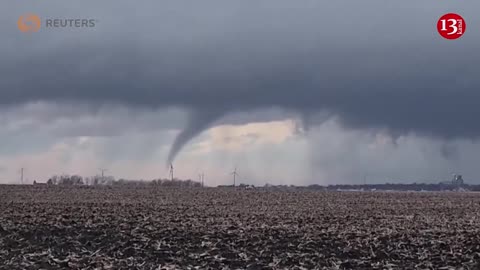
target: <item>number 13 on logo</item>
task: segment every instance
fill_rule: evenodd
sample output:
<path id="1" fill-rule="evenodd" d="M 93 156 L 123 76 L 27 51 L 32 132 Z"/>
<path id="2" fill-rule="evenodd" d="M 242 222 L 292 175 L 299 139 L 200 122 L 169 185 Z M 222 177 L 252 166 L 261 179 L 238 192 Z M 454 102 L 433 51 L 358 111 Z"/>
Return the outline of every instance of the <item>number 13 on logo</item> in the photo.
<path id="1" fill-rule="evenodd" d="M 440 35 L 445 38 L 448 39 L 456 39 L 460 37 L 464 34 L 466 29 L 466 25 L 465 21 L 460 15 L 453 13 L 449 13 L 444 15 L 438 20 L 437 25 L 437 29 Z"/>

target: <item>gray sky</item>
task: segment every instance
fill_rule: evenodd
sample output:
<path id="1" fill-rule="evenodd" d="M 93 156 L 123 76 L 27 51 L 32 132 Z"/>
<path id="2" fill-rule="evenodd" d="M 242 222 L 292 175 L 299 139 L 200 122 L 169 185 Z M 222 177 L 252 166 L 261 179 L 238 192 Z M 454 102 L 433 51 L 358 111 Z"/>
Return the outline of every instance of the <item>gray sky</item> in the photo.
<path id="1" fill-rule="evenodd" d="M 132 177 L 164 177 L 165 163 L 174 159 L 184 177 L 196 177 L 197 171 L 210 170 L 216 184 L 228 181 L 228 171 L 237 166 L 244 169 L 244 181 L 291 183 L 345 183 L 363 181 L 363 174 L 371 175 L 371 181 L 449 178 L 452 172 L 465 173 L 467 181 L 474 182 L 480 175 L 476 170 L 480 125 L 475 116 L 479 114 L 480 24 L 478 1 L 450 2 L 426 1 L 361 1 L 267 1 L 259 2 L 231 1 L 182 2 L 178 1 L 104 2 L 84 1 L 72 4 L 61 1 L 31 1 L 10 3 L 0 9 L 0 30 L 5 41 L 1 43 L 0 82 L 0 137 L 6 146 L 0 149 L 0 161 L 6 163 L 0 179 L 14 179 L 16 168 L 49 158 L 51 165 L 32 169 L 32 177 L 43 176 L 65 170 L 91 174 L 101 165 L 115 168 Z M 43 27 L 36 33 L 21 33 L 16 26 L 17 17 L 30 11 L 43 18 L 65 18 L 96 19 L 96 27 L 88 29 L 50 29 Z M 449 12 L 457 12 L 465 18 L 467 26 L 466 34 L 458 40 L 443 40 L 435 30 L 438 17 Z"/>

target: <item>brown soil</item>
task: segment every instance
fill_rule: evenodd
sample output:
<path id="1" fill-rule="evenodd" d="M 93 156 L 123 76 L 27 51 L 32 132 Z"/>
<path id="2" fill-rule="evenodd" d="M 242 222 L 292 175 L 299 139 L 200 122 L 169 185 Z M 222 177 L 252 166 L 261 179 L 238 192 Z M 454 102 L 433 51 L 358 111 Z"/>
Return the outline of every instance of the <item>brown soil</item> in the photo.
<path id="1" fill-rule="evenodd" d="M 480 269 L 480 194 L 468 193 L 389 193 L 282 191 L 185 188 L 175 189 L 112 187 L 87 188 L 83 187 L 11 186 L 0 186 L 0 269 L 263 269 L 462 269 Z"/>

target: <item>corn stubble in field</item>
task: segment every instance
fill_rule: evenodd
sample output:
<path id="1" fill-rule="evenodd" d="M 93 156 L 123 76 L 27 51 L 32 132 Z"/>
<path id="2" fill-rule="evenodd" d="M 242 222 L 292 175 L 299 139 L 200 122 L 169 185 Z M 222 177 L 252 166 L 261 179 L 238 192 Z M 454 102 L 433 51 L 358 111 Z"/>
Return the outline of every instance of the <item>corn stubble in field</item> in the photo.
<path id="1" fill-rule="evenodd" d="M 301 191 L 268 191 L 264 190 L 127 188 L 123 187 L 77 188 L 18 186 L 0 186 L 0 264 L 3 269 L 262 269 L 480 269 L 479 213 L 480 196 L 472 193 L 346 193 Z"/>

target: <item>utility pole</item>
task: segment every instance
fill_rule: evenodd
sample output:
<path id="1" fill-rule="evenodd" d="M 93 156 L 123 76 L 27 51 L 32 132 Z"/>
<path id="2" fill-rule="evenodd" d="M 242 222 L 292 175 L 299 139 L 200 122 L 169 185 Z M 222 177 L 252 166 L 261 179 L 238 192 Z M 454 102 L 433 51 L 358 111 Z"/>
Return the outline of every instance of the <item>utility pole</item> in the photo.
<path id="1" fill-rule="evenodd" d="M 104 174 L 107 170 L 108 169 L 100 168 L 101 173 L 102 181 L 105 182 L 105 178 Z"/>
<path id="2" fill-rule="evenodd" d="M 199 174 L 199 180 L 201 184 L 202 187 L 204 187 L 204 173 L 200 173 L 202 174 Z"/>

